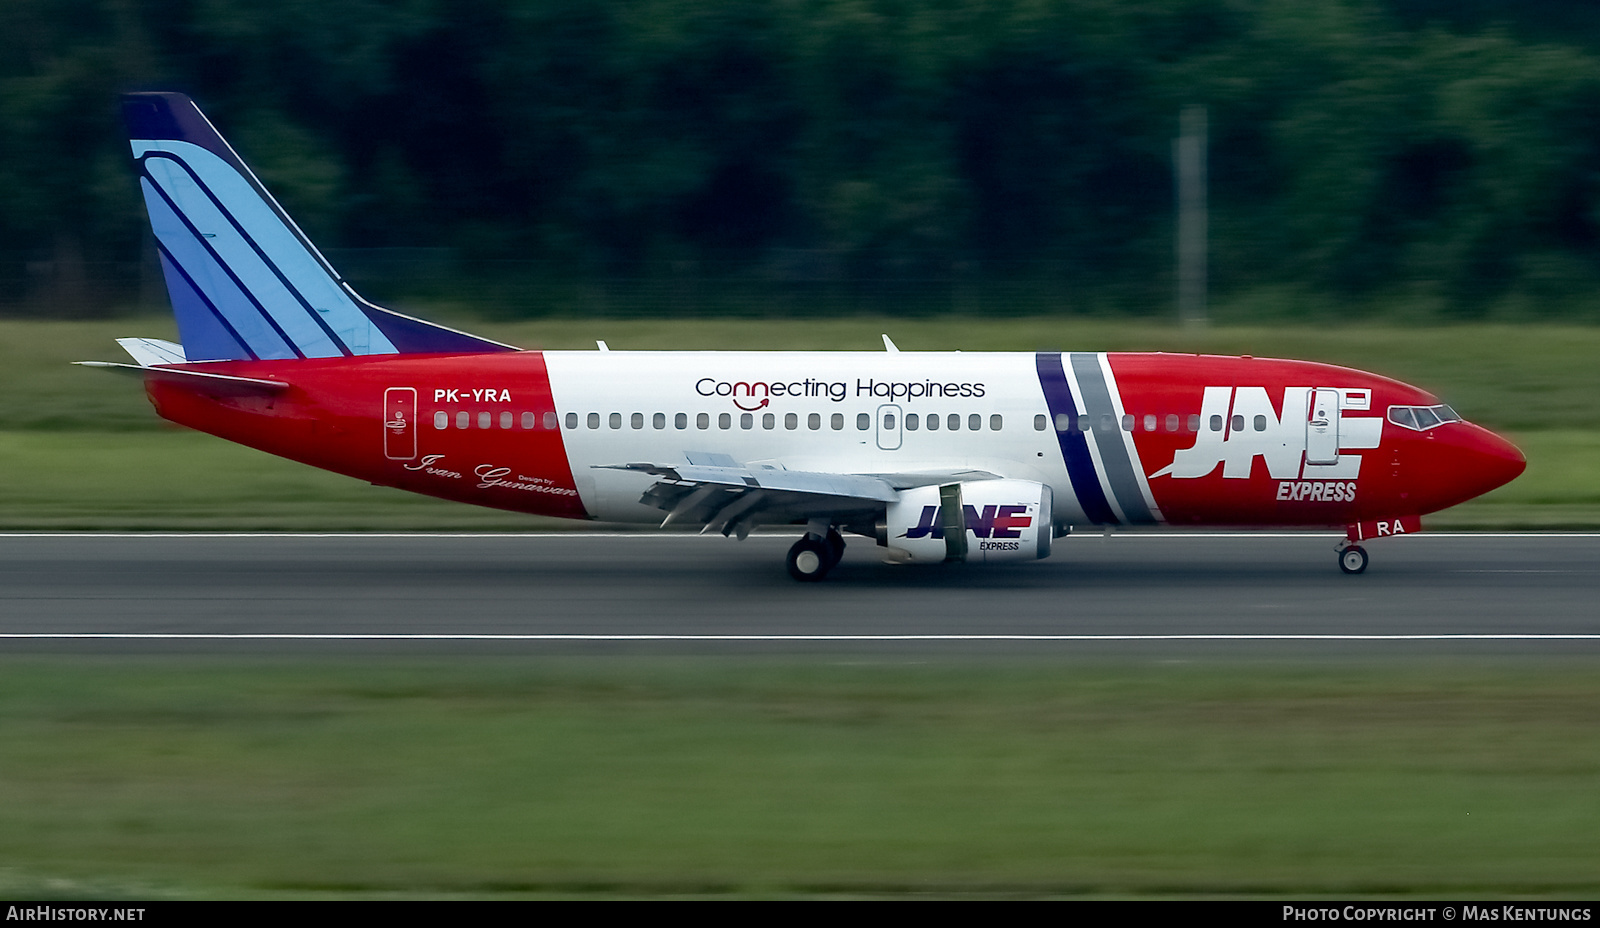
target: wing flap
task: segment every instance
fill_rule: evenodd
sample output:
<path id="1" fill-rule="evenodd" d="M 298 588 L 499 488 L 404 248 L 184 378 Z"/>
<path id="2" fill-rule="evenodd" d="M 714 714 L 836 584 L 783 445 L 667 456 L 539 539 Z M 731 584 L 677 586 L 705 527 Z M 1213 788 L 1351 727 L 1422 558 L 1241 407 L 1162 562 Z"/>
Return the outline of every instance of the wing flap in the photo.
<path id="1" fill-rule="evenodd" d="M 632 470 L 659 476 L 677 484 L 721 486 L 740 490 L 759 489 L 779 493 L 799 494 L 888 503 L 898 499 L 898 492 L 890 483 L 877 476 L 709 465 L 663 465 L 644 463 L 599 466 L 606 469 Z"/>

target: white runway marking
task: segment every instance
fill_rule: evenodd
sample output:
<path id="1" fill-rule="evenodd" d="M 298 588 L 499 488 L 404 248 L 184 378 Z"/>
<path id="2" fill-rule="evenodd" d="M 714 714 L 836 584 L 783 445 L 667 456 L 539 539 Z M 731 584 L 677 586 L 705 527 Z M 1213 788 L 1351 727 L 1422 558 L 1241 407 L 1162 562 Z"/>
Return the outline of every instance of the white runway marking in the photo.
<path id="1" fill-rule="evenodd" d="M 900 635 L 758 634 L 538 634 L 392 633 L 302 634 L 282 633 L 51 633 L 0 633 L 0 640 L 89 639 L 126 640 L 399 641 L 678 641 L 701 642 L 791 642 L 1026 641 L 1030 642 L 1161 641 L 1576 641 L 1600 640 L 1600 634 L 1259 634 L 1078 634 L 1042 635 L 1020 634 L 904 634 Z"/>

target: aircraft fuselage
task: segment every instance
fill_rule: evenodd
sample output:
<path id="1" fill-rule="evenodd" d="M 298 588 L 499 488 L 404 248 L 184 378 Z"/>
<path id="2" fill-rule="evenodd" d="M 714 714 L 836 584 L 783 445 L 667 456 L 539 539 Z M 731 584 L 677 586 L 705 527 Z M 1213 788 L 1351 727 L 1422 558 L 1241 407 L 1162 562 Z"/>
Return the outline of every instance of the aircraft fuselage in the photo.
<path id="1" fill-rule="evenodd" d="M 1167 524 L 1177 526 L 1338 526 L 1419 516 L 1470 499 L 1515 477 L 1525 465 L 1514 446 L 1480 426 L 1421 411 L 1444 409 L 1435 396 L 1389 378 L 1328 364 L 1255 358 L 1149 353 L 749 352 L 522 351 L 477 355 L 415 355 L 187 364 L 186 368 L 290 383 L 275 396 L 208 395 L 203 387 L 152 380 L 148 392 L 163 417 L 245 445 L 375 483 L 462 502 L 557 517 L 659 523 L 663 511 L 640 500 L 656 478 L 617 466 L 637 462 L 724 460 L 755 468 L 858 474 L 981 472 L 1051 488 L 1054 526 Z"/>

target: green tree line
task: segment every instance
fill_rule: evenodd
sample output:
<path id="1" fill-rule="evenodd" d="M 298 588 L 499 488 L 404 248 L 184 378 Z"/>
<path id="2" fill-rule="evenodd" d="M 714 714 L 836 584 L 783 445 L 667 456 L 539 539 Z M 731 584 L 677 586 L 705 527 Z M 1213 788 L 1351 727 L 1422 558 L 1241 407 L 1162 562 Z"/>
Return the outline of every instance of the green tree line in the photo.
<path id="1" fill-rule="evenodd" d="M 1446 316 L 1587 315 L 1600 271 L 1600 15 L 1578 0 L 1493 4 L 1476 0 L 1009 0 L 913 3 L 896 0 L 278 0 L 4 0 L 0 23 L 0 304 L 61 309 L 130 299 L 127 266 L 150 260 L 115 99 L 120 90 L 173 89 L 190 92 L 318 242 L 339 248 L 430 248 L 455 256 L 451 274 L 588 281 L 627 279 L 958 282 L 981 291 L 1033 281 L 1070 305 L 1163 312 L 1171 303 L 1174 199 L 1170 148 L 1182 106 L 1208 108 L 1213 297 L 1312 293 L 1336 305 L 1406 294 Z"/>

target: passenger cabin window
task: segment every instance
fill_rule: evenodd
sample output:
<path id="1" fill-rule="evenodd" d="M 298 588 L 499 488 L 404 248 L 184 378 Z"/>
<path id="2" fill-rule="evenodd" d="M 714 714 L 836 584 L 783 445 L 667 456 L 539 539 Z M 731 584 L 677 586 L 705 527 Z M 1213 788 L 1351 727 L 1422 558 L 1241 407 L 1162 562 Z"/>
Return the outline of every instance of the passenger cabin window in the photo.
<path id="1" fill-rule="evenodd" d="M 868 430 L 871 426 L 871 418 L 870 414 L 864 412 L 857 415 L 857 426 L 858 430 Z"/>
<path id="2" fill-rule="evenodd" d="M 590 412 L 587 417 L 587 424 L 589 429 L 596 430 L 600 428 L 600 415 L 596 412 Z"/>
<path id="3" fill-rule="evenodd" d="M 1063 412 L 1055 414 L 1054 423 L 1056 432 L 1068 432 L 1072 430 L 1073 423 L 1072 418 L 1068 413 Z"/>
<path id="4" fill-rule="evenodd" d="M 727 413 L 720 413 L 718 419 L 718 427 L 723 430 L 727 430 L 731 428 L 732 423 L 731 414 Z"/>
<path id="5" fill-rule="evenodd" d="M 930 413 L 926 415 L 925 419 L 926 423 L 926 428 L 930 431 L 935 431 L 940 428 L 941 418 L 939 414 Z"/>
<path id="6" fill-rule="evenodd" d="M 845 419 L 843 413 L 835 413 L 831 415 L 830 424 L 832 430 L 843 430 Z"/>
<path id="7" fill-rule="evenodd" d="M 740 428 L 744 430 L 749 430 L 753 428 L 754 422 L 753 414 L 749 413 L 742 413 L 740 416 Z"/>
<path id="8" fill-rule="evenodd" d="M 434 427 L 439 430 L 447 429 L 449 424 L 449 418 L 447 413 L 441 410 L 434 413 Z"/>
<path id="9" fill-rule="evenodd" d="M 502 411 L 499 417 L 499 425 L 502 430 L 507 430 L 513 428 L 513 414 L 509 411 Z"/>
<path id="10" fill-rule="evenodd" d="M 661 430 L 666 428 L 666 413 L 658 412 L 653 414 L 652 419 L 652 427 L 657 430 Z"/>
<path id="11" fill-rule="evenodd" d="M 883 428 L 888 431 L 891 431 L 895 429 L 896 418 L 894 414 L 890 413 L 885 413 L 883 417 Z"/>
<path id="12" fill-rule="evenodd" d="M 1212 415 L 1209 419 L 1209 429 L 1214 432 L 1220 432 L 1223 428 L 1223 417 L 1220 415 Z M 1198 421 L 1198 416 L 1194 416 L 1194 420 Z M 1197 427 L 1195 430 L 1198 431 Z"/>
<path id="13" fill-rule="evenodd" d="M 1039 414 L 1034 417 L 1034 427 L 1036 431 L 1043 431 L 1047 428 L 1048 420 L 1046 416 L 1042 414 Z"/>
<path id="14" fill-rule="evenodd" d="M 1232 432 L 1240 432 L 1244 431 L 1245 425 L 1243 415 L 1232 415 L 1230 424 Z"/>
<path id="15" fill-rule="evenodd" d="M 982 426 L 982 415 L 975 413 L 968 415 L 968 429 L 974 431 L 981 430 Z"/>
<path id="16" fill-rule="evenodd" d="M 456 428 L 461 429 L 467 429 L 470 425 L 470 414 L 465 411 L 459 411 L 456 416 Z"/>
<path id="17" fill-rule="evenodd" d="M 1121 421 L 1121 426 L 1123 431 L 1130 432 L 1134 431 L 1135 425 L 1135 417 L 1130 414 L 1123 414 Z"/>
<path id="18" fill-rule="evenodd" d="M 710 426 L 710 418 L 708 413 L 702 413 L 696 415 L 696 428 L 700 430 L 707 430 Z"/>
<path id="19" fill-rule="evenodd" d="M 960 414 L 954 413 L 948 414 L 947 424 L 948 430 L 953 431 L 959 430 L 961 426 L 961 418 Z"/>
<path id="20" fill-rule="evenodd" d="M 776 422 L 774 413 L 765 413 L 762 417 L 762 427 L 766 430 L 770 430 L 774 428 Z"/>
<path id="21" fill-rule="evenodd" d="M 688 417 L 686 413 L 680 413 L 674 415 L 674 428 L 680 430 L 685 430 L 688 426 Z"/>
<path id="22" fill-rule="evenodd" d="M 556 430 L 558 423 L 558 419 L 557 414 L 553 411 L 546 411 L 543 417 L 543 425 L 545 430 Z M 573 425 L 576 425 L 575 417 L 573 417 Z"/>
<path id="23" fill-rule="evenodd" d="M 578 415 L 574 412 L 568 412 L 565 417 L 565 424 L 567 429 L 575 429 L 578 427 L 579 419 Z"/>
<path id="24" fill-rule="evenodd" d="M 614 430 L 622 429 L 622 415 L 618 412 L 614 412 L 609 414 L 609 427 Z"/>
<path id="25" fill-rule="evenodd" d="M 807 425 L 810 430 L 819 430 L 821 427 L 821 415 L 818 413 L 809 413 L 807 420 Z"/>
<path id="26" fill-rule="evenodd" d="M 1174 414 L 1166 415 L 1165 430 L 1170 433 L 1178 433 L 1180 421 L 1178 415 Z"/>
<path id="27" fill-rule="evenodd" d="M 525 430 L 531 430 L 535 428 L 537 416 L 531 412 L 523 412 L 521 416 L 521 427 Z"/>
<path id="28" fill-rule="evenodd" d="M 1000 431 L 1003 427 L 1003 417 L 999 414 L 993 414 L 990 416 L 989 425 L 990 429 L 994 431 Z"/>
<path id="29" fill-rule="evenodd" d="M 786 430 L 794 430 L 798 428 L 798 415 L 795 413 L 785 413 L 784 424 Z"/>
<path id="30" fill-rule="evenodd" d="M 915 413 L 908 413 L 905 418 L 905 429 L 913 431 L 919 429 L 919 415 Z"/>
<path id="31" fill-rule="evenodd" d="M 1266 418 L 1263 414 L 1254 416 L 1253 425 L 1255 431 L 1260 432 L 1265 431 L 1266 427 Z"/>

